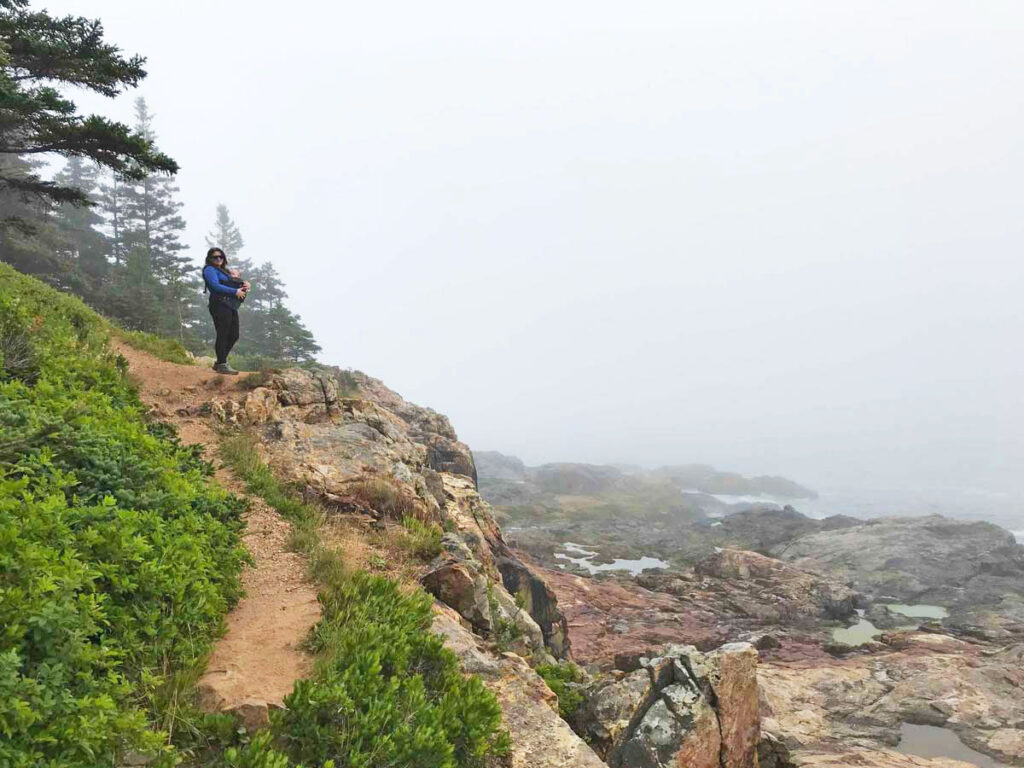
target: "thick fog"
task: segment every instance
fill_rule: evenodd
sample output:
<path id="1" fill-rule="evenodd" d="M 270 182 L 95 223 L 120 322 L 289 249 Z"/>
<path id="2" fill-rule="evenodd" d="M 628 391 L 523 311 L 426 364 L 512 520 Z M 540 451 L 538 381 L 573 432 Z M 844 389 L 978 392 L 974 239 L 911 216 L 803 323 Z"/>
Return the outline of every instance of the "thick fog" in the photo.
<path id="1" fill-rule="evenodd" d="M 1024 354 L 1024 215 L 1024 3 L 885 0 L 853 3 L 363 2 L 279 4 L 182 0 L 172 5 L 123 0 L 60 0 L 48 8 L 103 18 L 109 39 L 147 57 L 150 75 L 139 91 L 152 107 L 161 147 L 181 163 L 180 184 L 197 265 L 219 201 L 227 204 L 245 236 L 249 258 L 273 260 L 288 283 L 291 304 L 323 344 L 322 360 L 372 373 L 411 400 L 444 411 L 470 446 L 517 454 L 530 463 L 559 460 L 653 464 L 699 461 L 748 472 L 785 474 L 808 484 L 1024 489 Z M 81 97 L 79 104 L 130 120 L 132 93 L 117 102 Z"/>

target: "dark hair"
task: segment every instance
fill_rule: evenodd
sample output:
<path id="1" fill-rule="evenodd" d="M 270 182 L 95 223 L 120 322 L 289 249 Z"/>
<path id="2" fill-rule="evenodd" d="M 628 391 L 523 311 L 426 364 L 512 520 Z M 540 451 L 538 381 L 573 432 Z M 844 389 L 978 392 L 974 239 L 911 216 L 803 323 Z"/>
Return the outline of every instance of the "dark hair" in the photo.
<path id="1" fill-rule="evenodd" d="M 226 255 L 222 249 L 218 247 L 211 247 L 207 253 L 205 263 L 207 266 L 212 265 L 216 254 L 219 254 L 223 261 L 222 267 L 226 267 L 228 263 Z"/>

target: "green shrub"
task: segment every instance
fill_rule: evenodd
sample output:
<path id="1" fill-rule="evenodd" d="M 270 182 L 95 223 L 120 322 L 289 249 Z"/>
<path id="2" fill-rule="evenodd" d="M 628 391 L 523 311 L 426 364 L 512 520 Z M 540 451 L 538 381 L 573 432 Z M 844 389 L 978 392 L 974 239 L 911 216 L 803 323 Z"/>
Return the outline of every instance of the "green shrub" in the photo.
<path id="1" fill-rule="evenodd" d="M 280 755 L 314 766 L 333 764 L 337 768 L 473 768 L 508 750 L 507 735 L 501 729 L 501 711 L 494 697 L 476 677 L 464 678 L 455 656 L 443 647 L 442 639 L 431 632 L 432 600 L 422 589 L 406 595 L 394 580 L 346 568 L 337 551 L 325 548 L 314 536 L 303 536 L 311 573 L 321 585 L 322 618 L 310 635 L 309 648 L 318 655 L 314 677 L 299 681 L 286 700 L 287 709 L 272 713 L 270 734 L 259 747 L 233 751 L 234 767 L 285 768 Z M 321 515 L 319 508 L 297 501 L 260 460 L 251 436 L 241 433 L 222 443 L 222 457 L 247 483 L 250 491 L 259 493 L 299 529 L 312 529 Z"/>
<path id="2" fill-rule="evenodd" d="M 570 662 L 562 662 L 554 665 L 538 665 L 535 670 L 545 681 L 558 698 L 560 715 L 563 719 L 570 721 L 584 701 L 584 696 L 576 685 L 584 681 L 584 675 L 581 669 Z"/>
<path id="3" fill-rule="evenodd" d="M 167 738 L 159 731 L 174 714 L 159 708 L 178 675 L 188 675 L 201 664 L 230 604 L 240 595 L 239 574 L 246 556 L 240 542 L 242 503 L 206 482 L 211 470 L 194 449 L 183 449 L 169 428 L 145 423 L 145 411 L 126 377 L 124 362 L 106 351 L 110 325 L 78 301 L 0 264 L 0 334 L 26 339 L 31 363 L 9 366 L 9 343 L 0 370 L 0 601 L 0 766 L 110 766 L 127 748 L 153 753 Z"/>

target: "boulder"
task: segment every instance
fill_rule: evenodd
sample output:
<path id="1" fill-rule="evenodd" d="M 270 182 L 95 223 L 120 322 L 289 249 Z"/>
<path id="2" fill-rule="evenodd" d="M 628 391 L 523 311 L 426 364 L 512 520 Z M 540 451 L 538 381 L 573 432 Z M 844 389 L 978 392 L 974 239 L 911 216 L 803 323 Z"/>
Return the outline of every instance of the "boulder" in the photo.
<path id="1" fill-rule="evenodd" d="M 530 568 L 506 547 L 501 547 L 500 552 L 496 558 L 496 564 L 504 585 L 508 592 L 520 598 L 527 613 L 538 625 L 542 632 L 545 645 L 556 658 L 566 658 L 570 655 L 569 637 L 567 621 L 559 609 L 556 596 L 553 591 L 539 574 Z"/>
<path id="2" fill-rule="evenodd" d="M 667 768 L 674 765 L 695 768 L 754 768 L 757 764 L 757 749 L 760 736 L 759 706 L 756 671 L 757 653 L 749 643 L 734 643 L 704 655 L 692 646 L 668 645 L 659 656 L 639 659 L 640 669 L 626 673 L 617 673 L 610 679 L 596 684 L 589 692 L 579 722 L 591 745 L 614 768 Z"/>
<path id="3" fill-rule="evenodd" d="M 722 768 L 748 768 L 756 765 L 756 754 L 760 731 L 760 726 L 757 671 L 758 652 L 748 643 L 730 643 L 707 655 L 712 670 L 710 675 L 717 704 L 717 711 L 721 729 Z"/>
<path id="4" fill-rule="evenodd" d="M 487 593 L 488 581 L 471 562 L 449 561 L 435 567 L 421 578 L 424 588 L 442 602 L 451 607 L 480 631 L 490 633 L 493 627 Z"/>
<path id="5" fill-rule="evenodd" d="M 337 386 L 332 376 L 320 373 L 316 374 L 303 369 L 292 368 L 274 373 L 268 385 L 271 389 L 275 390 L 282 405 L 289 406 L 307 406 L 317 404 L 331 405 L 338 400 Z"/>
<path id="6" fill-rule="evenodd" d="M 271 388 L 259 387 L 246 394 L 241 407 L 244 414 L 244 422 L 253 425 L 263 424 L 274 419 L 280 406 L 277 395 Z"/>
<path id="7" fill-rule="evenodd" d="M 453 609 L 475 629 L 504 648 L 526 656 L 545 653 L 545 645 L 542 630 L 523 607 L 498 583 L 490 582 L 466 545 L 450 532 L 441 539 L 444 551 L 421 579 L 424 588 L 442 602 Z"/>

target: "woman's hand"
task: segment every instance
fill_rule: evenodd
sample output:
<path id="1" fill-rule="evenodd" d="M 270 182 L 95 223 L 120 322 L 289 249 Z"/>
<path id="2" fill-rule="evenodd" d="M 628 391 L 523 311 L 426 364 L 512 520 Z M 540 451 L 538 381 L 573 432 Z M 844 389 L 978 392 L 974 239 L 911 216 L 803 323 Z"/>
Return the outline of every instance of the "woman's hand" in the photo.
<path id="1" fill-rule="evenodd" d="M 240 288 L 236 290 L 235 294 L 238 299 L 244 299 L 246 295 L 246 291 L 242 288 Z"/>
<path id="2" fill-rule="evenodd" d="M 251 284 L 247 281 L 243 281 L 243 285 L 242 286 L 245 291 L 246 291 L 250 290 L 251 286 Z"/>

